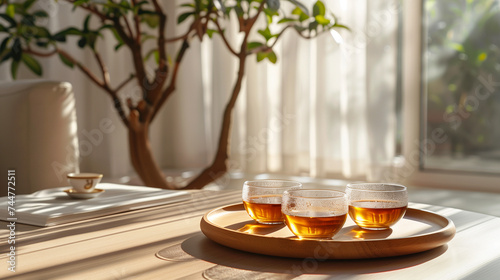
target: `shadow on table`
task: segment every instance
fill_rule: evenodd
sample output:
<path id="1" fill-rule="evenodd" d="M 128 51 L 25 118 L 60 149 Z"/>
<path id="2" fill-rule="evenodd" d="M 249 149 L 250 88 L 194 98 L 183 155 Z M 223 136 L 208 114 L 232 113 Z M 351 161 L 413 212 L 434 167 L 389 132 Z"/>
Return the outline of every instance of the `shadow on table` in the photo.
<path id="1" fill-rule="evenodd" d="M 173 261 L 186 261 L 200 259 L 217 265 L 205 271 L 204 276 L 209 279 L 221 279 L 226 276 L 239 277 L 265 276 L 274 279 L 291 279 L 302 274 L 319 274 L 336 275 L 365 274 L 396 270 L 421 264 L 431 260 L 446 252 L 448 246 L 444 245 L 428 251 L 404 256 L 372 259 L 354 260 L 326 260 L 310 258 L 304 259 L 276 257 L 256 254 L 237 250 L 220 245 L 208 239 L 202 234 L 198 234 L 177 245 L 166 248 L 157 253 L 158 258 Z"/>

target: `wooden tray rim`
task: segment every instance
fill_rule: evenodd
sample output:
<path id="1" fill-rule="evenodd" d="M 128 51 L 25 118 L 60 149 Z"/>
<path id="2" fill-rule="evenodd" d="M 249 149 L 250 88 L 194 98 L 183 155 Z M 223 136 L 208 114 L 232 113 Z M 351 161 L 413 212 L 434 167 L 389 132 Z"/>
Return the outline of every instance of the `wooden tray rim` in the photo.
<path id="1" fill-rule="evenodd" d="M 223 227 L 212 222 L 209 218 L 213 213 L 229 208 L 229 209 L 236 208 L 244 210 L 243 203 L 236 203 L 215 208 L 205 214 L 200 222 L 200 227 L 203 233 L 210 239 L 220 244 L 236 249 L 261 254 L 279 256 L 283 257 L 284 255 L 265 252 L 261 252 L 262 250 L 252 248 L 250 250 L 242 248 L 243 246 L 236 246 L 218 238 L 214 238 L 215 232 L 221 232 L 230 233 L 234 238 L 239 236 L 254 239 L 261 239 L 274 242 L 299 242 L 302 244 L 313 246 L 328 244 L 341 244 L 342 246 L 352 244 L 359 244 L 361 243 L 369 245 L 380 246 L 380 243 L 386 243 L 390 242 L 402 244 L 405 240 L 412 239 L 416 243 L 423 242 L 420 244 L 422 249 L 413 250 L 408 253 L 394 253 L 386 254 L 382 253 L 380 257 L 394 256 L 410 254 L 429 250 L 445 244 L 453 238 L 456 232 L 454 222 L 448 218 L 431 211 L 408 207 L 405 217 L 410 213 L 410 216 L 415 216 L 420 212 L 432 218 L 425 220 L 442 227 L 440 229 L 430 232 L 403 237 L 378 239 L 360 240 L 318 240 L 310 239 L 300 240 L 295 238 L 285 237 L 268 236 L 249 233 Z M 360 256 L 354 256 L 346 257 L 346 259 L 361 258 L 373 258 L 378 256 L 365 255 Z M 428 241 L 429 237 L 438 237 L 437 242 L 436 240 Z M 333 259 L 345 259 L 342 257 L 332 256 Z M 289 257 L 301 257 L 303 256 L 291 256 Z"/>

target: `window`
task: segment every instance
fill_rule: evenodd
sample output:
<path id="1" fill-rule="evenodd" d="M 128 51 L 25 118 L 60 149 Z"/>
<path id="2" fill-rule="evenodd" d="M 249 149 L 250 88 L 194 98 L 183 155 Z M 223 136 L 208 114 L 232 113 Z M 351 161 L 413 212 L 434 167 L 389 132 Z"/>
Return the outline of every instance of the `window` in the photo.
<path id="1" fill-rule="evenodd" d="M 500 12 L 499 1 L 480 0 L 476 1 L 464 0 L 443 1 L 429 0 L 421 1 L 406 1 L 405 14 L 406 15 L 403 52 L 405 111 L 405 157 L 407 161 L 404 174 L 408 175 L 412 183 L 460 188 L 490 190 L 497 188 L 500 172 Z"/>

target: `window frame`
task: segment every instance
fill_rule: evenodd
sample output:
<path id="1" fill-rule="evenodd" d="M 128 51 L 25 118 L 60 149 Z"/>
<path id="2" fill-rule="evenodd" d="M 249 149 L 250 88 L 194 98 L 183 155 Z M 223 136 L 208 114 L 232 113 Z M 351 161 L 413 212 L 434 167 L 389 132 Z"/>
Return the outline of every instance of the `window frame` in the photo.
<path id="1" fill-rule="evenodd" d="M 403 1 L 403 15 L 402 20 L 403 28 L 402 63 L 401 67 L 402 71 L 403 109 L 403 153 L 405 160 L 405 165 L 398 170 L 398 175 L 405 184 L 413 186 L 431 187 L 481 191 L 500 192 L 500 176 L 491 174 L 482 175 L 436 170 L 423 170 L 422 161 L 422 142 L 440 141 L 444 135 L 434 134 L 428 139 L 422 139 L 424 121 L 422 113 L 425 105 L 423 101 L 422 76 L 423 63 L 422 59 L 423 39 L 423 26 L 422 22 L 423 8 L 423 0 Z"/>

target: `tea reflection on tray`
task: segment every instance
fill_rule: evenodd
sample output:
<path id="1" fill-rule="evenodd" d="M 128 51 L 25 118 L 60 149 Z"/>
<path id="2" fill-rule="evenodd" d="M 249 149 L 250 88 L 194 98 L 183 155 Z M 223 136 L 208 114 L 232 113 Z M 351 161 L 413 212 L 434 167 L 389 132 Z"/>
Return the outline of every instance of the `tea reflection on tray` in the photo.
<path id="1" fill-rule="evenodd" d="M 290 236 L 284 236 L 284 231 L 287 231 L 289 229 L 283 224 L 274 225 L 266 224 L 261 224 L 250 220 L 230 225 L 226 227 L 226 228 L 249 234 L 260 235 L 272 235 L 283 238 L 299 239 L 290 232 Z M 367 230 L 360 227 L 356 225 L 352 225 L 345 227 L 332 239 L 324 239 L 327 240 L 366 240 L 385 239 L 393 233 L 392 229 L 381 230 L 377 231 Z M 277 232 L 282 231 L 279 233 Z"/>

